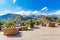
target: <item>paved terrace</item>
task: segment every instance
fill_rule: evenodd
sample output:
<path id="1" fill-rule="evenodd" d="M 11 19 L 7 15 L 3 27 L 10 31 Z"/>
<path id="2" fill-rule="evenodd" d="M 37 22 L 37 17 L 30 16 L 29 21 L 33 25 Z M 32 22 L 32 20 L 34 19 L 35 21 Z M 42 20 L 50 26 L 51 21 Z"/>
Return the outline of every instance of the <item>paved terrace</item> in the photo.
<path id="1" fill-rule="evenodd" d="M 0 31 L 0 40 L 60 40 L 60 27 L 41 27 L 37 28 L 32 29 L 34 30 L 24 31 L 19 31 L 21 32 L 16 35 L 10 36 L 3 35 L 3 33 L 4 32 Z"/>

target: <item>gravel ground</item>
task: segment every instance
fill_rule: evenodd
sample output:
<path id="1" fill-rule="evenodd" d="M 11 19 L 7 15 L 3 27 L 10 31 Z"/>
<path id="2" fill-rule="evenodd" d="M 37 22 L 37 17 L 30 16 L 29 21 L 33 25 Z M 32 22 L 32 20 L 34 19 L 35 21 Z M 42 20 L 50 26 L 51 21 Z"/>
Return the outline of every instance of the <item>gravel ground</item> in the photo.
<path id="1" fill-rule="evenodd" d="M 4 32 L 0 31 L 0 40 L 60 40 L 60 27 L 36 27 L 32 30 L 24 31 L 20 31 L 17 35 L 9 36 L 3 35 L 3 33 Z"/>

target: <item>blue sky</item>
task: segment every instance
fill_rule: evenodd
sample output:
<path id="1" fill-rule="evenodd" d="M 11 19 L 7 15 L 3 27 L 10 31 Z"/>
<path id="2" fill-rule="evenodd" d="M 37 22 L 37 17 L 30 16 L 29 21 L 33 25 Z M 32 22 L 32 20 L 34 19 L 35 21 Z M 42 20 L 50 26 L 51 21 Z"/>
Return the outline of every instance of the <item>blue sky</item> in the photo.
<path id="1" fill-rule="evenodd" d="M 59 14 L 60 12 L 60 0 L 0 0 L 0 15 L 6 14 L 10 12 L 12 13 L 19 14 L 23 15 L 24 14 L 28 14 L 26 15 L 33 14 Z"/>

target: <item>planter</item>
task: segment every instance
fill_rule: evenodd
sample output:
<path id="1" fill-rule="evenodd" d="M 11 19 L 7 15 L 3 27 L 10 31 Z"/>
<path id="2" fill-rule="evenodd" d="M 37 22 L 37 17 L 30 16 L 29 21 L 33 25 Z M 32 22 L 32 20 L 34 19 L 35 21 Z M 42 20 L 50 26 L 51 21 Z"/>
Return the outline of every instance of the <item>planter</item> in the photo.
<path id="1" fill-rule="evenodd" d="M 60 22 L 56 23 L 59 25 L 60 25 Z"/>
<path id="2" fill-rule="evenodd" d="M 46 26 L 46 23 L 43 23 L 42 21 L 41 26 Z"/>
<path id="3" fill-rule="evenodd" d="M 2 30 L 5 36 L 6 35 L 16 35 L 19 31 L 19 29 L 17 28 L 2 28 Z"/>
<path id="4" fill-rule="evenodd" d="M 60 23 L 57 24 L 60 25 Z"/>
<path id="5" fill-rule="evenodd" d="M 47 26 L 50 27 L 55 27 L 55 22 L 48 22 Z"/>
<path id="6" fill-rule="evenodd" d="M 33 28 L 35 26 L 32 24 L 31 23 L 30 28 Z"/>
<path id="7" fill-rule="evenodd" d="M 24 26 L 22 26 L 22 30 L 28 30 L 28 27 Z"/>
<path id="8" fill-rule="evenodd" d="M 0 29 L 1 31 L 1 26 Z"/>
<path id="9" fill-rule="evenodd" d="M 1 31 L 3 27 L 0 27 L 0 29 Z"/>
<path id="10" fill-rule="evenodd" d="M 19 28 L 19 31 L 22 31 L 22 28 Z"/>

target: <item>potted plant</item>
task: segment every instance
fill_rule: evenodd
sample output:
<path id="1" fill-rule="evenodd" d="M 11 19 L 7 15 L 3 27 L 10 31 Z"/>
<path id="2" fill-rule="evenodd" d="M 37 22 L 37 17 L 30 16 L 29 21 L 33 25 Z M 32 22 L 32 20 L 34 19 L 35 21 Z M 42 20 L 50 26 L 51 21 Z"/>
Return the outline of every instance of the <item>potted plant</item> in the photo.
<path id="1" fill-rule="evenodd" d="M 25 22 L 23 21 L 20 22 L 21 26 L 25 26 Z"/>
<path id="2" fill-rule="evenodd" d="M 57 19 L 58 25 L 60 25 L 60 18 Z"/>
<path id="3" fill-rule="evenodd" d="M 24 25 L 26 26 L 22 26 L 22 30 L 28 30 L 28 25 Z"/>
<path id="4" fill-rule="evenodd" d="M 41 21 L 40 25 L 41 23 L 41 26 L 46 26 L 46 22 L 45 21 Z"/>
<path id="5" fill-rule="evenodd" d="M 2 30 L 5 36 L 6 35 L 15 35 L 19 32 L 19 28 L 3 28 Z"/>
<path id="6" fill-rule="evenodd" d="M 7 22 L 4 24 L 6 28 L 8 28 L 14 25 L 14 23 L 12 22 Z"/>
<path id="7" fill-rule="evenodd" d="M 2 28 L 3 33 L 6 35 L 14 35 L 18 33 L 19 32 L 19 28 L 15 28 L 13 25 L 15 24 L 12 22 L 6 22 L 5 24 L 5 28 Z"/>
<path id="8" fill-rule="evenodd" d="M 3 24 L 2 23 L 1 21 L 0 23 L 0 31 L 1 29 Z"/>
<path id="9" fill-rule="evenodd" d="M 40 25 L 41 23 L 41 21 L 40 20 L 36 20 L 35 23 L 36 25 Z"/>
<path id="10" fill-rule="evenodd" d="M 28 23 L 30 26 L 30 28 L 33 28 L 34 24 L 34 22 L 31 18 L 28 22 Z"/>
<path id="11" fill-rule="evenodd" d="M 47 25 L 49 27 L 55 27 L 55 22 L 48 22 Z"/>

